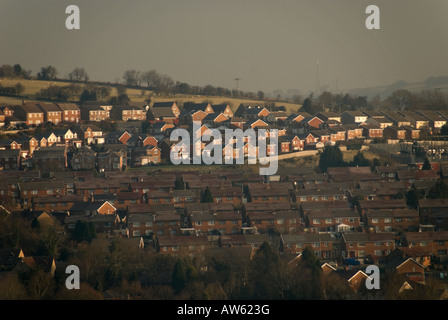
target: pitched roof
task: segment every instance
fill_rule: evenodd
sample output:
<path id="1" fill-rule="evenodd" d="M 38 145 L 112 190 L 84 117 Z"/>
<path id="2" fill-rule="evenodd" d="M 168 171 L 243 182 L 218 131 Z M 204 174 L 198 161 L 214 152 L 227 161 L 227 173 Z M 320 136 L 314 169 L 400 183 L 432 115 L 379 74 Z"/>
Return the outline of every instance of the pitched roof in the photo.
<path id="1" fill-rule="evenodd" d="M 74 103 L 57 103 L 57 104 L 61 110 L 66 111 L 76 110 L 80 110 L 79 106 Z"/>
<path id="2" fill-rule="evenodd" d="M 151 107 L 156 108 L 165 108 L 169 107 L 170 109 L 173 105 L 177 104 L 173 101 L 169 101 L 167 102 L 154 102 L 153 106 Z"/>
<path id="3" fill-rule="evenodd" d="M 159 118 L 162 117 L 164 118 L 175 117 L 175 116 L 171 107 L 155 107 L 150 108 L 150 111 L 155 118 Z"/>

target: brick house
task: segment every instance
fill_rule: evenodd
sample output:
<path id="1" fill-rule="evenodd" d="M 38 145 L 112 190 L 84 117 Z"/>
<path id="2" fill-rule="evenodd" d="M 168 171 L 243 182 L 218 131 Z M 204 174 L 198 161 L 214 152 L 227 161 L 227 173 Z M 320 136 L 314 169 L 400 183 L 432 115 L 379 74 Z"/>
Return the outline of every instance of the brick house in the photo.
<path id="1" fill-rule="evenodd" d="M 6 117 L 2 110 L 0 108 L 0 127 L 4 127 L 6 124 L 5 119 L 6 121 Z"/>
<path id="2" fill-rule="evenodd" d="M 84 201 L 84 197 L 82 195 L 64 194 L 57 194 L 53 195 L 38 196 L 32 197 L 32 209 L 35 211 L 46 211 L 50 212 L 55 211 L 67 212 L 71 208 L 72 208 L 75 203 L 79 202 Z"/>
<path id="3" fill-rule="evenodd" d="M 7 139 L 2 139 L 4 140 L 0 140 L 0 149 L 3 150 L 8 150 L 21 149 L 21 145 L 17 140 Z"/>
<path id="4" fill-rule="evenodd" d="M 123 190 L 128 189 L 127 183 L 123 183 L 116 179 L 89 178 L 87 178 L 82 181 L 75 181 L 74 189 L 76 194 L 80 194 L 86 196 L 108 194 L 115 194 Z"/>
<path id="5" fill-rule="evenodd" d="M 304 189 L 295 189 L 295 198 L 297 203 L 309 201 L 333 201 L 346 200 L 346 196 L 344 190 L 337 188 L 330 188 L 326 188 Z"/>
<path id="6" fill-rule="evenodd" d="M 440 130 L 442 126 L 446 124 L 448 120 L 438 113 L 432 110 L 415 110 L 415 112 L 421 115 L 422 115 L 429 120 L 429 126 L 435 130 L 436 132 Z"/>
<path id="7" fill-rule="evenodd" d="M 60 182 L 49 183 L 47 181 L 43 182 L 19 182 L 18 187 L 20 201 L 23 207 L 30 207 L 32 204 L 32 199 L 35 197 L 44 197 L 62 195 L 66 195 L 66 189 L 64 184 Z"/>
<path id="8" fill-rule="evenodd" d="M 365 214 L 367 212 L 371 210 L 389 210 L 400 209 L 402 210 L 407 209 L 407 205 L 405 200 L 403 199 L 393 199 L 389 200 L 372 200 L 374 201 L 367 200 L 363 200 L 359 201 L 359 209 L 361 214 Z"/>
<path id="9" fill-rule="evenodd" d="M 239 187 L 224 187 L 222 188 L 210 188 L 210 191 L 213 197 L 215 203 L 230 203 L 235 206 L 239 206 L 242 204 L 243 200 L 243 192 L 241 188 Z"/>
<path id="10" fill-rule="evenodd" d="M 209 249 L 210 245 L 209 241 L 207 236 L 158 236 L 157 238 L 159 249 L 160 247 L 160 253 L 166 254 L 179 255 L 187 255 L 200 253 L 205 251 Z"/>
<path id="11" fill-rule="evenodd" d="M 62 121 L 66 122 L 75 123 L 80 123 L 81 121 L 81 112 L 79 106 L 73 103 L 57 103 L 58 107 L 61 109 L 62 113 Z"/>
<path id="12" fill-rule="evenodd" d="M 70 215 L 64 218 L 64 223 L 67 229 L 72 230 L 75 228 L 77 221 L 82 221 L 87 223 L 91 223 L 94 225 L 95 229 L 98 234 L 111 234 L 120 227 L 121 222 L 117 214 L 108 214 L 104 215 L 102 214 L 92 215 Z"/>
<path id="13" fill-rule="evenodd" d="M 365 123 L 368 118 L 368 116 L 364 113 L 360 111 L 346 111 L 341 114 L 341 122 L 344 124 L 360 124 Z"/>
<path id="14" fill-rule="evenodd" d="M 383 137 L 384 129 L 379 126 L 372 124 L 364 124 L 363 126 L 362 124 L 363 132 L 363 136 L 368 139 L 381 138 Z"/>
<path id="15" fill-rule="evenodd" d="M 428 224 L 433 225 L 439 230 L 448 231 L 448 199 L 420 199 L 418 208 L 421 219 L 421 224 Z"/>
<path id="16" fill-rule="evenodd" d="M 59 171 L 64 170 L 67 166 L 67 150 L 65 146 L 64 147 L 56 146 L 41 148 L 34 151 L 32 159 L 32 164 L 34 168 L 38 170 L 49 171 Z"/>
<path id="17" fill-rule="evenodd" d="M 334 142 L 340 141 L 344 141 L 346 140 L 347 130 L 346 128 L 340 125 L 336 125 L 338 126 L 335 126 L 327 128 L 327 132 L 328 130 L 330 133 L 330 140 Z"/>
<path id="18" fill-rule="evenodd" d="M 245 110 L 243 117 L 249 120 L 253 120 L 266 118 L 270 113 L 269 110 L 263 107 L 259 107 L 255 108 L 249 108 Z"/>
<path id="19" fill-rule="evenodd" d="M 202 123 L 202 120 L 209 114 L 201 110 L 196 110 L 198 111 L 188 111 L 181 113 L 182 123 L 188 123 L 197 122 Z"/>
<path id="20" fill-rule="evenodd" d="M 345 128 L 346 132 L 346 136 L 345 138 L 347 141 L 352 140 L 361 139 L 364 137 L 363 134 L 363 129 L 362 127 L 355 124 L 345 124 L 341 127 Z"/>
<path id="21" fill-rule="evenodd" d="M 114 171 L 121 171 L 127 163 L 127 158 L 126 151 L 123 150 L 119 151 L 107 150 L 109 151 L 97 153 L 97 169 L 99 172 Z"/>
<path id="22" fill-rule="evenodd" d="M 97 122 L 110 120 L 110 111 L 105 109 L 100 106 L 96 105 L 83 105 L 80 107 L 81 115 L 81 120 L 86 121 L 88 121 Z"/>
<path id="23" fill-rule="evenodd" d="M 82 215 L 86 216 L 107 215 L 115 215 L 117 208 L 108 201 L 97 201 L 92 198 L 88 201 L 77 202 L 69 209 L 70 215 Z"/>
<path id="24" fill-rule="evenodd" d="M 176 212 L 172 212 L 170 213 L 158 213 L 154 214 L 154 227 L 155 225 L 154 233 L 158 236 L 173 236 L 180 235 L 181 233 L 182 220 L 180 214 Z"/>
<path id="25" fill-rule="evenodd" d="M 170 109 L 172 114 L 177 118 L 178 118 L 180 114 L 180 110 L 178 106 L 175 101 L 172 101 L 168 102 L 155 102 L 152 107 L 154 109 L 160 108 L 160 107 L 164 108 L 168 108 Z"/>
<path id="26" fill-rule="evenodd" d="M 132 120 L 139 121 L 145 121 L 146 119 L 146 112 L 147 111 L 142 108 L 134 106 L 121 105 L 115 106 L 114 106 L 110 112 L 110 119 L 113 121 L 128 121 Z"/>
<path id="27" fill-rule="evenodd" d="M 356 211 L 348 209 L 343 210 L 322 210 L 310 211 L 305 214 L 304 217 L 306 227 L 310 229 L 310 231 L 317 232 L 336 232 L 356 231 L 360 229 L 361 223 L 361 219 L 359 215 Z"/>
<path id="28" fill-rule="evenodd" d="M 108 144 L 124 144 L 126 145 L 128 140 L 131 138 L 132 134 L 126 131 L 112 131 L 107 134 L 105 138 L 105 143 Z"/>
<path id="29" fill-rule="evenodd" d="M 282 141 L 289 142 L 289 148 L 288 148 L 290 152 L 298 151 L 302 151 L 304 149 L 305 145 L 305 141 L 301 139 L 300 138 L 299 136 L 295 135 L 291 136 L 285 135 L 286 136 L 279 137 L 279 141 Z"/>
<path id="30" fill-rule="evenodd" d="M 292 200 L 290 191 L 291 187 L 286 185 L 266 184 L 257 184 L 249 184 L 249 190 L 250 196 L 252 200 L 252 203 L 280 203 L 278 202 L 292 203 Z"/>
<path id="31" fill-rule="evenodd" d="M 343 233 L 342 237 L 344 248 L 347 254 L 348 258 L 362 259 L 369 255 L 375 260 L 382 258 L 386 256 L 392 252 L 396 248 L 395 242 L 395 238 L 393 233 L 385 233 Z"/>
<path id="32" fill-rule="evenodd" d="M 147 145 L 149 146 L 140 147 L 129 149 L 130 157 L 130 165 L 134 167 L 139 166 L 145 166 L 151 164 L 157 164 L 161 163 L 161 149 L 156 146 Z"/>
<path id="33" fill-rule="evenodd" d="M 228 212 L 216 213 L 215 216 L 215 220 L 217 224 L 216 226 L 216 230 L 222 235 L 240 234 L 242 229 L 242 222 L 241 215 L 235 212 Z"/>
<path id="34" fill-rule="evenodd" d="M 202 119 L 202 123 L 208 125 L 212 126 L 216 126 L 225 122 L 229 122 L 229 119 L 225 114 L 221 113 L 209 113 Z"/>
<path id="35" fill-rule="evenodd" d="M 157 191 L 149 191 L 146 196 L 148 204 L 174 204 L 174 200 L 173 195 L 171 192 L 160 190 L 161 191 L 155 190 Z"/>
<path id="36" fill-rule="evenodd" d="M 407 125 L 411 126 L 411 122 L 409 118 L 404 116 L 397 112 L 393 111 L 383 111 L 382 113 L 390 120 L 391 120 L 394 126 L 399 127 L 405 126 Z"/>
<path id="37" fill-rule="evenodd" d="M 409 231 L 414 231 L 418 230 L 419 225 L 420 221 L 418 210 L 412 209 L 397 209 L 393 210 L 370 210 L 365 213 L 363 217 L 364 224 L 366 228 L 375 232 Z"/>
<path id="38" fill-rule="evenodd" d="M 253 228 L 259 232 L 263 233 L 274 232 L 274 224 L 275 216 L 272 212 L 266 211 L 261 211 L 259 212 L 253 211 L 246 213 L 246 217 L 243 221 L 245 227 Z"/>
<path id="39" fill-rule="evenodd" d="M 234 114 L 229 105 L 225 104 L 221 104 L 217 105 L 213 105 L 211 106 L 214 112 L 217 113 L 221 113 L 225 115 L 226 117 L 230 119 L 231 118 L 235 115 Z"/>
<path id="40" fill-rule="evenodd" d="M 420 129 L 410 126 L 405 126 L 401 127 L 405 130 L 405 139 L 410 140 L 415 140 L 420 138 Z"/>
<path id="41" fill-rule="evenodd" d="M 35 149 L 39 147 L 39 143 L 36 138 L 24 135 L 22 135 L 16 139 L 17 143 L 18 143 L 22 146 L 20 148 L 23 152 L 25 149 L 28 153 L 28 155 L 32 155 Z"/>
<path id="42" fill-rule="evenodd" d="M 396 140 L 402 140 L 406 139 L 406 130 L 402 127 L 398 127 L 394 125 L 393 126 L 389 126 L 385 128 L 384 127 L 383 136 L 386 138 Z"/>
<path id="43" fill-rule="evenodd" d="M 425 127 L 429 127 L 429 120 L 422 115 L 417 113 L 413 111 L 398 111 L 398 113 L 410 120 L 410 126 L 411 126 L 416 129 L 419 129 Z"/>
<path id="44" fill-rule="evenodd" d="M 274 231 L 281 233 L 296 233 L 303 230 L 302 218 L 297 210 L 286 210 L 284 211 L 280 211 L 274 212 Z"/>
<path id="45" fill-rule="evenodd" d="M 310 129 L 320 129 L 322 124 L 324 123 L 324 121 L 318 117 L 314 116 L 315 117 L 309 117 L 305 118 L 302 122 L 303 123 Z"/>
<path id="46" fill-rule="evenodd" d="M 36 126 L 41 124 L 45 122 L 44 116 L 44 112 L 40 109 L 36 103 L 27 103 L 17 106 L 15 106 L 14 111 L 14 116 L 18 118 L 23 121 L 25 121 L 28 126 Z"/>
<path id="47" fill-rule="evenodd" d="M 98 127 L 94 125 L 84 124 L 82 124 L 77 130 L 78 137 L 84 140 L 86 144 L 90 144 L 95 143 L 95 137 L 98 137 L 103 135 L 103 134 L 102 130 Z"/>
<path id="48" fill-rule="evenodd" d="M 183 190 L 173 190 L 172 192 L 173 200 L 175 207 L 180 207 L 184 208 L 186 204 L 193 203 L 198 203 L 200 200 L 200 194 L 199 190 L 193 189 L 187 189 Z"/>
<path id="49" fill-rule="evenodd" d="M 306 247 L 310 247 L 314 252 L 319 259 L 330 259 L 335 257 L 335 251 L 337 240 L 328 233 L 321 234 L 281 234 L 281 240 L 282 248 L 283 252 L 293 254 L 300 254 Z"/>
<path id="50" fill-rule="evenodd" d="M 58 106 L 57 104 L 51 103 L 40 103 L 38 104 L 37 104 L 44 114 L 44 122 L 50 122 L 56 125 L 58 125 L 61 121 L 62 123 L 62 111 Z"/>
<path id="51" fill-rule="evenodd" d="M 70 164 L 72 169 L 75 170 L 95 170 L 96 168 L 96 154 L 93 150 L 85 148 L 82 148 L 82 149 L 75 153 L 70 160 Z"/>
<path id="52" fill-rule="evenodd" d="M 213 234 L 217 234 L 217 232 L 228 234 L 237 233 L 241 231 L 242 225 L 241 215 L 238 214 L 231 211 L 229 212 L 196 211 L 194 212 L 189 211 L 188 218 L 189 226 L 195 230 L 193 231 L 197 234 L 209 235 Z"/>
<path id="53" fill-rule="evenodd" d="M 142 196 L 139 193 L 130 191 L 119 191 L 115 196 L 116 201 L 114 202 L 114 206 L 118 209 L 125 209 L 130 205 L 138 204 L 142 204 L 143 202 Z"/>
<path id="54" fill-rule="evenodd" d="M 434 255 L 440 257 L 446 257 L 448 253 L 448 231 L 427 231 L 423 232 L 408 232 L 404 234 L 405 243 L 408 248 L 419 248 L 429 252 Z"/>
<path id="55" fill-rule="evenodd" d="M 364 122 L 367 124 L 372 124 L 384 129 L 390 126 L 394 126 L 394 122 L 384 116 L 385 117 L 370 117 Z"/>
<path id="56" fill-rule="evenodd" d="M 3 170 L 19 170 L 21 166 L 21 156 L 20 158 L 21 151 L 18 149 L 8 149 L 4 150 L 0 150 L 0 168 Z"/>
<path id="57" fill-rule="evenodd" d="M 14 108 L 10 106 L 0 106 L 0 111 L 2 111 L 4 117 L 7 118 L 12 117 L 14 114 Z"/>

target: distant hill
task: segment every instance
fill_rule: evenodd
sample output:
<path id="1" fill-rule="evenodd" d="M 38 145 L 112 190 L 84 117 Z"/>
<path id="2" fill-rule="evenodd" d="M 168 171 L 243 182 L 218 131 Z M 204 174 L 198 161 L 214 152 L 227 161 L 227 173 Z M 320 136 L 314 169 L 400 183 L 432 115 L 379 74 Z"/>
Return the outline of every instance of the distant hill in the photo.
<path id="1" fill-rule="evenodd" d="M 221 96 L 190 95 L 180 94 L 175 94 L 167 96 L 154 96 L 152 103 L 156 102 L 171 101 L 176 101 L 181 105 L 185 102 L 191 102 L 200 103 L 206 101 L 215 104 L 229 103 L 234 110 L 235 111 L 241 103 L 248 104 L 258 103 L 262 105 L 274 103 L 277 106 L 284 106 L 288 112 L 296 112 L 300 106 L 299 104 L 285 101 L 278 101 L 274 99 L 258 100 L 254 100 L 247 98 L 240 98 Z M 21 97 L 16 97 L 0 96 L 0 104 L 21 104 L 23 100 L 32 100 L 36 98 L 36 94 L 42 89 L 49 87 L 50 85 L 57 86 L 66 86 L 72 83 L 68 81 L 53 81 L 37 80 L 15 79 L 0 79 L 0 86 L 13 86 L 17 83 L 21 83 L 24 87 L 24 91 Z M 132 102 L 143 102 L 153 92 L 143 89 L 127 88 L 127 94 Z M 111 84 L 112 89 L 111 93 L 111 97 L 117 95 L 115 85 Z M 81 83 L 80 86 L 82 87 L 85 85 Z"/>
<path id="2" fill-rule="evenodd" d="M 358 88 L 349 90 L 348 93 L 353 95 L 360 96 L 365 96 L 369 99 L 377 95 L 381 96 L 381 99 L 386 98 L 392 93 L 396 90 L 401 89 L 408 90 L 412 92 L 417 91 L 434 89 L 447 90 L 448 92 L 448 76 L 434 76 L 426 79 L 426 80 L 419 82 L 414 82 L 410 83 L 405 81 L 398 81 L 386 86 L 382 86 L 366 88 Z"/>

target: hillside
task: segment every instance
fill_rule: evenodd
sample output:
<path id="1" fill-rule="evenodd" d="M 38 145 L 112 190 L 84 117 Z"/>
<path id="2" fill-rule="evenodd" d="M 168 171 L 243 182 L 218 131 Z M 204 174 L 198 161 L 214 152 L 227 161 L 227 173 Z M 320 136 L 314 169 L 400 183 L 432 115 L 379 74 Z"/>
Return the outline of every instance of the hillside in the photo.
<path id="1" fill-rule="evenodd" d="M 348 91 L 348 93 L 357 96 L 367 96 L 369 100 L 378 94 L 382 99 L 386 98 L 396 90 L 402 89 L 407 90 L 411 92 L 419 92 L 423 90 L 432 90 L 436 89 L 444 92 L 448 92 L 448 77 L 439 76 L 441 77 L 430 77 L 423 81 L 415 82 L 397 81 L 389 85 L 380 86 L 376 87 L 364 88 L 355 88 Z"/>
<path id="2" fill-rule="evenodd" d="M 245 98 L 222 97 L 214 96 L 204 96 L 200 95 L 196 96 L 188 95 L 176 94 L 168 96 L 154 96 L 152 91 L 139 89 L 127 88 L 127 94 L 132 102 L 143 102 L 151 95 L 153 99 L 152 103 L 156 102 L 173 101 L 177 101 L 180 106 L 185 102 L 193 102 L 198 103 L 208 101 L 213 104 L 220 104 L 224 102 L 229 103 L 234 110 L 242 103 L 258 103 L 263 104 L 267 101 L 257 100 L 252 100 Z M 70 82 L 60 81 L 27 80 L 21 79 L 0 79 L 0 85 L 6 87 L 13 86 L 19 82 L 23 85 L 25 89 L 21 96 L 28 97 L 28 98 L 0 96 L 0 104 L 20 104 L 23 99 L 28 100 L 32 100 L 36 98 L 36 94 L 42 89 L 49 87 L 50 85 L 59 86 L 66 86 L 71 84 Z M 278 106 L 285 106 L 288 112 L 296 112 L 300 105 L 288 102 L 268 100 L 269 104 L 273 102 Z M 112 85 L 111 97 L 117 95 L 116 89 Z M 83 84 L 78 85 L 83 86 Z"/>

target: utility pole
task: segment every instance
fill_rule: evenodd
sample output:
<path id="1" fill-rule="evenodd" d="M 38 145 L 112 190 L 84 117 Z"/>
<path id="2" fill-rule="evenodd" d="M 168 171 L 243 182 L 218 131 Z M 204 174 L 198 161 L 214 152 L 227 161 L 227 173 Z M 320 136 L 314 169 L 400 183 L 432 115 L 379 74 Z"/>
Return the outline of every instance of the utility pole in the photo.
<path id="1" fill-rule="evenodd" d="M 316 67 L 316 89 L 315 87 L 316 93 L 316 97 L 319 94 L 320 88 L 319 70 L 319 62 L 317 58 Z"/>
<path id="2" fill-rule="evenodd" d="M 236 83 L 236 89 L 239 94 L 239 84 L 240 80 L 243 80 L 238 77 L 237 77 L 234 79 Z"/>

